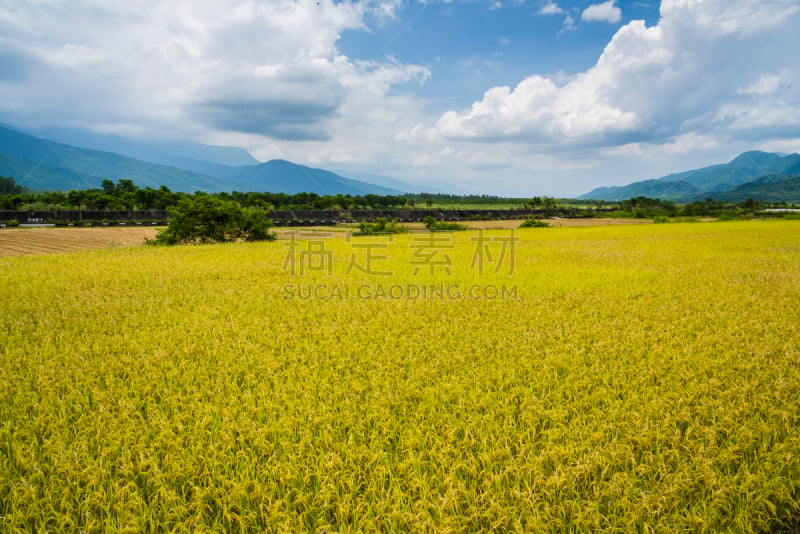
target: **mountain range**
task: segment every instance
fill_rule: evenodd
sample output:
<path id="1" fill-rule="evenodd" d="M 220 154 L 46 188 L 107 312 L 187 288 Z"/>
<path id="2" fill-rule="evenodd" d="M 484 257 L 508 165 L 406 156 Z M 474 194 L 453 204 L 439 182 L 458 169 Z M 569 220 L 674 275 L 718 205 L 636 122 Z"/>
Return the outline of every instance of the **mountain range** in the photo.
<path id="1" fill-rule="evenodd" d="M 771 201 L 800 201 L 800 154 L 785 155 L 756 151 L 749 151 L 741 154 L 729 162 L 693 170 L 672 174 L 656 179 L 640 181 L 624 186 L 599 187 L 578 198 L 585 199 L 610 200 L 624 200 L 639 196 L 682 202 L 687 202 L 709 198 L 720 200 L 740 201 L 750 198 Z"/>
<path id="2" fill-rule="evenodd" d="M 300 165 L 281 159 L 260 163 L 243 149 L 172 141 L 146 141 L 67 128 L 45 128 L 33 132 L 0 123 L 0 176 L 13 177 L 20 184 L 34 190 L 61 190 L 98 188 L 104 179 L 131 179 L 137 186 L 157 188 L 164 185 L 175 191 L 242 191 L 364 195 L 369 194 L 394 195 L 416 191 L 417 187 L 386 176 L 364 175 L 355 180 L 327 170 Z M 625 186 L 599 187 L 577 198 L 615 201 L 642 196 L 685 203 L 710 197 L 719 200 L 742 201 L 749 198 L 771 201 L 800 202 L 800 154 L 785 155 L 756 151 L 743 153 L 726 163 L 668 175 L 660 178 L 635 182 Z"/>
<path id="3" fill-rule="evenodd" d="M 289 194 L 312 192 L 319 194 L 394 195 L 413 190 L 414 186 L 389 178 L 394 188 L 347 178 L 336 173 L 276 159 L 261 164 L 247 152 L 239 148 L 210 146 L 192 143 L 136 141 L 118 136 L 89 133 L 81 130 L 51 128 L 43 131 L 47 139 L 16 128 L 0 124 L 0 176 L 13 177 L 20 184 L 34 190 L 61 190 L 98 188 L 104 179 L 131 179 L 137 186 L 157 188 L 164 185 L 175 191 L 193 192 L 198 191 L 217 192 L 224 191 L 283 192 Z"/>

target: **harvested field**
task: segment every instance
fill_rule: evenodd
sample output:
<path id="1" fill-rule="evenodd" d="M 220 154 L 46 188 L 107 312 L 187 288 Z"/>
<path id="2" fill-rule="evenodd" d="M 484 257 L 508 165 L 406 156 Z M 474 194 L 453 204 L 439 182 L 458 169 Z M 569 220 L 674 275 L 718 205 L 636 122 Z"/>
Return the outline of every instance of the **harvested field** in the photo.
<path id="1" fill-rule="evenodd" d="M 156 234 L 158 228 L 150 227 L 120 227 L 100 228 L 17 228 L 0 230 L 0 257 L 46 254 L 69 252 L 87 249 L 97 249 L 112 246 L 137 246 L 144 243 L 145 238 L 153 238 Z"/>

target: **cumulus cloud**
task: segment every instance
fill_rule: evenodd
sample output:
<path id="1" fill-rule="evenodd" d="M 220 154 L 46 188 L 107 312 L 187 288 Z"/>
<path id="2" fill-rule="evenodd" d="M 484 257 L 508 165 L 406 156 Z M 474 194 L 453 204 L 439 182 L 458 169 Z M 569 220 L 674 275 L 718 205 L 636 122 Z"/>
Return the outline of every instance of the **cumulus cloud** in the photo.
<path id="1" fill-rule="evenodd" d="M 357 88 L 384 94 L 392 84 L 428 77 L 427 69 L 394 61 L 363 63 L 343 56 L 335 45 L 343 31 L 364 29 L 364 16 L 394 17 L 400 0 L 370 0 L 336 3 L 331 0 L 274 0 L 263 3 L 240 0 L 193 0 L 84 3 L 57 0 L 27 3 L 24 9 L 0 7 L 0 110 L 32 125 L 52 123 L 143 134 L 170 130 L 176 136 L 193 137 L 219 130 L 284 139 L 329 139 L 342 108 Z"/>
<path id="2" fill-rule="evenodd" d="M 377 23 L 402 16 L 402 0 L 274 0 L 174 0 L 168 3 L 149 0 L 75 3 L 63 0 L 0 4 L 0 119 L 33 126 L 55 124 L 130 135 L 165 136 L 246 147 L 259 159 L 283 158 L 323 166 L 335 161 L 364 173 L 394 175 L 428 184 L 450 177 L 471 191 L 516 194 L 564 194 L 585 192 L 591 187 L 570 180 L 575 175 L 634 180 L 722 161 L 734 152 L 756 148 L 794 150 L 800 138 L 800 70 L 795 57 L 800 45 L 800 4 L 795 0 L 662 0 L 660 21 L 652 28 L 636 20 L 620 27 L 592 67 L 582 72 L 536 73 L 510 86 L 482 87 L 473 104 L 460 109 L 415 95 L 412 83 L 422 84 L 433 74 L 428 68 L 387 58 L 369 61 L 343 55 L 336 43 L 346 31 L 366 31 L 365 21 Z M 564 16 L 564 30 L 573 29 L 580 12 L 567 11 L 554 0 L 534 3 L 540 14 Z M 585 9 L 583 20 L 613 21 L 619 8 L 610 1 Z M 501 0 L 508 8 L 521 2 Z"/>
<path id="3" fill-rule="evenodd" d="M 444 114 L 436 125 L 438 133 L 446 137 L 485 140 L 501 138 L 522 138 L 541 142 L 556 138 L 569 139 L 601 134 L 607 135 L 632 129 L 638 124 L 636 115 L 608 105 L 602 102 L 586 83 L 574 82 L 563 89 L 558 87 L 550 80 L 537 75 L 523 81 L 513 90 L 506 86 L 494 88 L 486 92 L 482 101 L 476 102 L 468 112 L 461 114 L 452 111 Z"/>
<path id="4" fill-rule="evenodd" d="M 566 12 L 555 3 L 550 1 L 540 9 L 538 13 L 544 15 L 553 15 L 562 14 Z"/>
<path id="5" fill-rule="evenodd" d="M 620 22 L 621 18 L 621 9 L 615 6 L 615 0 L 608 0 L 607 2 L 591 5 L 584 10 L 581 14 L 581 19 L 590 22 L 598 21 L 603 22 L 607 22 L 613 24 Z"/>
<path id="6" fill-rule="evenodd" d="M 444 112 L 431 128 L 418 127 L 414 133 L 425 138 L 491 142 L 516 141 L 568 150 L 570 146 L 618 146 L 637 142 L 686 146 L 686 140 L 704 138 L 703 146 L 710 146 L 710 136 L 733 139 L 800 136 L 800 94 L 791 88 L 800 85 L 800 71 L 792 55 L 800 46 L 800 35 L 795 30 L 800 6 L 789 0 L 662 0 L 661 19 L 657 26 L 647 27 L 643 21 L 633 21 L 619 29 L 593 67 L 562 82 L 535 74 L 513 87 L 493 87 L 467 110 Z"/>

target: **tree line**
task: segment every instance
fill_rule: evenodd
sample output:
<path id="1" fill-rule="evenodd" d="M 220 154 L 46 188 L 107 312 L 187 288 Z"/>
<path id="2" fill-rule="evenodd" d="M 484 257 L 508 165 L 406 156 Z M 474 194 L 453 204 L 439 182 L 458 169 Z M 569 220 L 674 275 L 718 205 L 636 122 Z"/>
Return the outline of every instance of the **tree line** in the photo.
<path id="1" fill-rule="evenodd" d="M 121 179 L 116 182 L 107 179 L 102 181 L 101 187 L 81 190 L 37 192 L 30 191 L 16 183 L 13 178 L 0 178 L 0 209 L 8 210 L 33 209 L 137 210 L 166 210 L 177 205 L 182 199 L 193 199 L 201 195 L 212 196 L 224 201 L 233 201 L 245 208 L 270 210 L 381 209 L 394 209 L 413 206 L 404 196 L 367 194 L 363 195 L 321 195 L 314 193 L 299 193 L 295 194 L 260 192 L 230 192 L 210 193 L 198 192 L 192 193 L 174 192 L 165 186 L 155 189 L 148 187 L 140 188 L 130 179 Z"/>
<path id="2" fill-rule="evenodd" d="M 209 194 L 222 200 L 233 201 L 246 208 L 272 210 L 318 210 L 397 209 L 438 206 L 447 207 L 479 205 L 517 206 L 521 208 L 548 209 L 574 204 L 593 206 L 608 203 L 593 201 L 575 201 L 536 196 L 532 198 L 511 198 L 488 195 L 425 194 L 379 195 L 374 194 L 356 195 L 345 194 L 325 195 L 304 192 L 295 194 L 263 192 L 246 192 L 194 193 L 174 192 L 165 186 L 155 189 L 148 187 L 140 188 L 130 179 L 121 179 L 116 182 L 107 179 L 102 181 L 100 188 L 64 191 L 31 191 L 15 182 L 13 178 L 0 178 L 0 209 L 11 210 L 30 209 L 143 210 L 164 210 L 177 205 L 183 198 L 193 198 L 199 194 Z"/>
<path id="3" fill-rule="evenodd" d="M 227 192 L 213 193 L 198 192 L 192 193 L 174 192 L 165 186 L 155 189 L 148 187 L 140 188 L 130 179 L 103 180 L 100 188 L 64 191 L 31 191 L 17 183 L 13 178 L 0 177 L 0 210 L 40 209 L 45 210 L 168 210 L 177 206 L 184 200 L 212 197 L 225 202 L 233 202 L 246 209 L 270 210 L 310 210 L 405 209 L 437 205 L 443 206 L 496 205 L 511 205 L 542 210 L 546 215 L 591 216 L 590 208 L 602 207 L 614 210 L 605 216 L 643 218 L 666 217 L 714 216 L 756 211 L 772 207 L 786 207 L 786 202 L 764 202 L 750 198 L 738 203 L 707 199 L 684 204 L 641 196 L 622 201 L 603 201 L 556 199 L 551 197 L 509 198 L 486 195 L 426 194 L 384 195 L 367 194 L 363 195 L 321 195 L 314 193 Z"/>

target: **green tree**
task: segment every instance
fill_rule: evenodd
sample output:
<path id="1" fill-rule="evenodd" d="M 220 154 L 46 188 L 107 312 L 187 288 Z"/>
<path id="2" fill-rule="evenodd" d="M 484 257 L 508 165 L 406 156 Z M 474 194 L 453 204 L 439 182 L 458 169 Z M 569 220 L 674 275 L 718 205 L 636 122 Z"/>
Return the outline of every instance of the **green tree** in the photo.
<path id="1" fill-rule="evenodd" d="M 114 195 L 116 191 L 116 187 L 113 181 L 109 179 L 104 179 L 101 184 L 103 191 L 106 195 Z"/>
<path id="2" fill-rule="evenodd" d="M 17 194 L 27 192 L 27 188 L 24 187 L 16 183 L 15 179 L 11 177 L 5 178 L 0 176 L 0 194 L 4 195 L 7 194 Z"/>
<path id="3" fill-rule="evenodd" d="M 120 179 L 115 189 L 117 194 L 123 193 L 135 193 L 138 189 L 136 185 L 134 184 L 132 180 L 128 179 Z"/>
<path id="4" fill-rule="evenodd" d="M 85 191 L 81 190 L 72 190 L 67 193 L 66 199 L 66 205 L 75 208 L 79 209 L 85 204 L 86 200 L 86 195 Z"/>
<path id="5" fill-rule="evenodd" d="M 228 242 L 241 240 L 248 241 L 275 240 L 275 235 L 268 230 L 273 226 L 272 220 L 268 219 L 263 211 L 243 208 L 237 202 L 224 200 L 205 194 L 196 194 L 194 198 L 182 198 L 175 206 L 168 209 L 170 216 L 167 228 L 161 231 L 151 243 L 168 245 Z"/>

